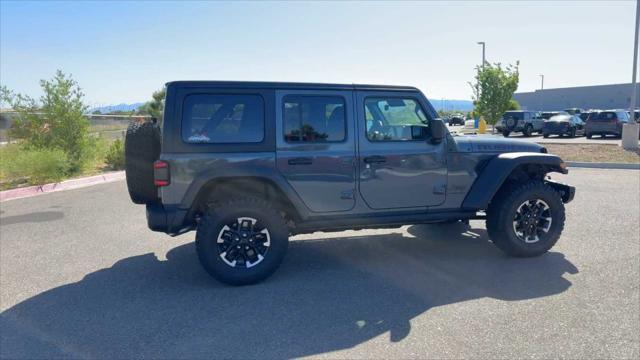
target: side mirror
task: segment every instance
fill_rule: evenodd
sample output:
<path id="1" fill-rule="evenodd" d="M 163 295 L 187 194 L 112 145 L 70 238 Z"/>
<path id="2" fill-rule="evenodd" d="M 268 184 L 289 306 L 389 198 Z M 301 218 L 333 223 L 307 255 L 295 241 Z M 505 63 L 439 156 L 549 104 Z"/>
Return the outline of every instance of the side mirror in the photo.
<path id="1" fill-rule="evenodd" d="M 435 119 L 430 122 L 430 128 L 431 134 L 430 141 L 435 144 L 439 143 L 445 138 L 446 134 L 446 127 L 444 123 L 441 119 Z"/>

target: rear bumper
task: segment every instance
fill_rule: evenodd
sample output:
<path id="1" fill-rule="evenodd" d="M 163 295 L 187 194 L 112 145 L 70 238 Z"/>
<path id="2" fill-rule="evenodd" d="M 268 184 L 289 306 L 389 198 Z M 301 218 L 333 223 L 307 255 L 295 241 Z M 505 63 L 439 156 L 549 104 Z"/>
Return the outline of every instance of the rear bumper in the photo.
<path id="1" fill-rule="evenodd" d="M 147 226 L 153 231 L 166 233 L 173 236 L 178 235 L 193 229 L 194 225 L 187 221 L 187 210 L 171 207 L 166 207 L 161 204 L 147 204 L 146 208 Z"/>
<path id="2" fill-rule="evenodd" d="M 571 131 L 571 127 L 567 126 L 545 126 L 542 130 L 544 134 L 554 135 L 556 134 L 560 135 L 568 133 Z"/>
<path id="3" fill-rule="evenodd" d="M 524 128 L 523 125 L 517 125 L 513 128 L 511 129 L 507 129 L 505 125 L 501 125 L 499 124 L 495 127 L 498 132 L 510 131 L 508 132 L 522 132 Z"/>
<path id="4" fill-rule="evenodd" d="M 574 199 L 575 193 L 575 187 L 570 185 L 558 182 L 551 180 L 545 180 L 545 182 L 556 190 L 561 194 L 562 199 L 564 203 L 568 203 L 572 201 Z"/>

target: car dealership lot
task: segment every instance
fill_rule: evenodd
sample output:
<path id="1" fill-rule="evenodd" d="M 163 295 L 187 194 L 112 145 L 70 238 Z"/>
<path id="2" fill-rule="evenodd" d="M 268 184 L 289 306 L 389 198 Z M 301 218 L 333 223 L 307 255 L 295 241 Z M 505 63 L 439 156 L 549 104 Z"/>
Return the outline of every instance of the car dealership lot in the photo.
<path id="1" fill-rule="evenodd" d="M 509 135 L 509 139 L 516 139 L 530 142 L 543 143 L 557 143 L 580 144 L 621 144 L 621 140 L 612 136 L 602 137 L 596 135 L 591 140 L 583 136 L 578 136 L 574 138 L 553 136 L 545 138 L 540 134 L 536 133 L 530 137 L 526 137 L 520 133 L 519 133 Z M 447 126 L 452 133 L 457 132 L 462 132 L 463 126 Z M 504 137 L 499 133 L 491 134 L 491 130 L 488 128 L 486 134 L 478 135 L 467 135 L 470 136 L 493 136 Z"/>
<path id="2" fill-rule="evenodd" d="M 550 253 L 535 259 L 508 259 L 488 242 L 483 222 L 471 221 L 471 227 L 427 225 L 388 229 L 319 233 L 294 237 L 282 267 L 262 284 L 244 287 L 227 287 L 212 280 L 197 263 L 192 233 L 174 238 L 148 231 L 143 209 L 130 203 L 123 181 L 5 202 L 0 205 L 0 358 L 62 357 L 109 358 L 148 357 L 152 358 L 201 357 L 272 358 L 276 357 L 411 358 L 509 357 L 634 358 L 640 357 L 640 180 L 639 171 L 571 169 L 569 176 L 553 175 L 555 179 L 572 183 L 578 189 L 575 201 L 567 205 L 566 231 Z"/>

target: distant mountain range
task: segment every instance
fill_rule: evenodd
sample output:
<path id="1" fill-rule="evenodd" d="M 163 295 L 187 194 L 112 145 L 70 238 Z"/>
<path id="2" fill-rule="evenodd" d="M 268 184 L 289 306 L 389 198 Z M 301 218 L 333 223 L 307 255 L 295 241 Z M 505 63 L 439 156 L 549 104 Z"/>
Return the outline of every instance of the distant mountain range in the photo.
<path id="1" fill-rule="evenodd" d="M 473 110 L 473 102 L 469 100 L 459 100 L 437 99 L 429 99 L 436 111 L 445 110 L 452 110 L 469 111 Z"/>
<path id="2" fill-rule="evenodd" d="M 91 113 L 97 111 L 104 114 L 117 111 L 127 112 L 134 111 L 144 104 L 142 101 L 138 103 L 134 103 L 130 104 L 123 103 L 114 105 L 108 105 L 92 108 L 87 112 Z"/>

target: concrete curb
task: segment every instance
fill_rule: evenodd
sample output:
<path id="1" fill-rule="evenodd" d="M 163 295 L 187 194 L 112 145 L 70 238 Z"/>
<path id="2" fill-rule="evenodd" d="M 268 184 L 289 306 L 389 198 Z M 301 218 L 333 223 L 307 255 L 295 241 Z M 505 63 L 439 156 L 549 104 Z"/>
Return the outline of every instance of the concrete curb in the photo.
<path id="1" fill-rule="evenodd" d="M 615 169 L 636 170 L 640 170 L 640 163 L 603 163 L 581 162 L 565 162 L 570 167 L 590 168 L 607 169 Z"/>
<path id="2" fill-rule="evenodd" d="M 119 171 L 117 172 L 111 172 L 93 176 L 68 180 L 58 183 L 52 183 L 43 185 L 39 185 L 21 188 L 0 191 L 0 202 L 16 199 L 30 197 L 46 193 L 75 189 L 125 179 L 125 171 Z"/>

